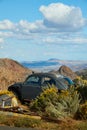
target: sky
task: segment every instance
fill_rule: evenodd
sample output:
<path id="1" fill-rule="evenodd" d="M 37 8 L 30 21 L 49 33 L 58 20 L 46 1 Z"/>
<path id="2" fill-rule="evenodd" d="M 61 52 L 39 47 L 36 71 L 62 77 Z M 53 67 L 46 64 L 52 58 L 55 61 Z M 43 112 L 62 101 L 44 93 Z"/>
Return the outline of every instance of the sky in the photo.
<path id="1" fill-rule="evenodd" d="M 8 58 L 19 61 L 40 61 L 47 60 L 53 58 L 64 60 L 87 60 L 87 0 L 0 0 L 0 58 Z"/>

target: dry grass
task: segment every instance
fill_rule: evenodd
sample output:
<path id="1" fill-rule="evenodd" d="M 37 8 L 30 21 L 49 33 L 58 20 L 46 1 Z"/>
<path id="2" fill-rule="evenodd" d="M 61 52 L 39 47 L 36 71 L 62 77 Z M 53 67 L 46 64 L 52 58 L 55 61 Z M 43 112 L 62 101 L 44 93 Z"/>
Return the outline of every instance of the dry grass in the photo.
<path id="1" fill-rule="evenodd" d="M 78 121 L 71 119 L 66 119 L 63 121 L 54 122 L 52 121 L 33 119 L 29 117 L 30 118 L 26 117 L 22 117 L 18 116 L 20 117 L 12 116 L 7 116 L 1 115 L 0 118 L 0 125 L 5 125 L 15 127 L 23 127 L 28 128 L 32 127 L 30 128 L 35 128 L 39 130 L 86 130 L 87 128 L 87 121 L 83 122 L 85 121 Z"/>

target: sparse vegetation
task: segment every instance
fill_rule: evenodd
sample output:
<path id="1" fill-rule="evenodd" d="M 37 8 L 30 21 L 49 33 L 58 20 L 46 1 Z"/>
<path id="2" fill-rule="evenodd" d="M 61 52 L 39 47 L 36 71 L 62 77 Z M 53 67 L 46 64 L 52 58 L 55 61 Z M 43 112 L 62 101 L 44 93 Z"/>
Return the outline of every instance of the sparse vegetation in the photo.
<path id="1" fill-rule="evenodd" d="M 29 117 L 23 117 L 17 116 L 19 117 L 7 115 L 0 115 L 0 124 L 19 127 L 29 127 L 41 129 L 46 130 L 52 130 L 50 129 L 57 130 L 55 129 L 62 130 L 62 129 L 69 130 L 78 130 L 76 129 L 82 130 L 86 130 L 87 128 L 87 80 L 84 80 L 83 77 L 76 77 L 74 80 L 75 84 L 75 88 L 74 86 L 71 86 L 69 90 L 60 91 L 62 92 L 60 94 L 55 86 L 51 86 L 47 87 L 43 91 L 40 96 L 39 96 L 29 104 L 28 103 L 29 111 L 36 113 L 42 117 L 42 119 L 41 120 L 35 119 L 33 119 Z M 14 83 L 15 82 L 23 81 L 25 76 L 26 75 L 28 74 L 25 68 L 23 68 L 22 72 L 20 72 L 22 65 L 21 67 L 19 63 L 15 69 L 14 64 L 13 64 L 11 60 L 11 66 L 8 65 L 8 61 L 6 58 L 6 61 L 0 63 L 0 66 L 5 66 L 0 68 L 0 96 L 5 94 L 12 95 L 12 93 L 6 90 L 8 86 Z M 18 72 L 18 66 L 20 66 Z M 51 122 L 48 121 L 50 120 Z"/>

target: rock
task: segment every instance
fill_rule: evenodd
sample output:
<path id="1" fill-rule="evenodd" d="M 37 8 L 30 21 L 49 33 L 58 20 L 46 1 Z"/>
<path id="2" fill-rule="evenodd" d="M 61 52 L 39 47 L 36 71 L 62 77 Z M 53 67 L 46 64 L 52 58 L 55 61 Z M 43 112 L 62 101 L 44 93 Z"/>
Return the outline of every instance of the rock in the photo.
<path id="1" fill-rule="evenodd" d="M 68 67 L 64 65 L 60 67 L 58 71 L 56 71 L 56 73 L 66 76 L 72 79 L 73 80 L 78 76 Z"/>

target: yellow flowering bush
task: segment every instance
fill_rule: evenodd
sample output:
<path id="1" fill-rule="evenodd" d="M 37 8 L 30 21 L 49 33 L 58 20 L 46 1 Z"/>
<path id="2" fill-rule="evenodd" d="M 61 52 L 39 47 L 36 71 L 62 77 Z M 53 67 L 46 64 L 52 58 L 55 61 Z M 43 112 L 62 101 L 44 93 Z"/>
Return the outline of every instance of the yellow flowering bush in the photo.
<path id="1" fill-rule="evenodd" d="M 32 101 L 30 105 L 31 109 L 33 109 L 41 111 L 45 111 L 46 105 L 47 107 L 48 102 L 51 102 L 52 100 L 56 100 L 57 96 L 58 89 L 56 87 L 52 86 L 53 87 L 45 87 L 47 88 L 43 89 L 43 92 L 39 95 L 41 96 L 39 96 L 34 100 Z"/>
<path id="2" fill-rule="evenodd" d="M 78 93 L 73 86 L 69 88 L 71 89 L 67 90 L 63 90 L 60 92 L 58 92 L 58 90 L 55 86 L 51 86 L 48 88 L 44 89 L 42 93 L 37 98 L 31 102 L 30 106 L 31 110 L 34 110 L 40 112 L 40 114 L 50 117 L 61 118 L 63 118 L 67 116 L 71 116 L 74 117 L 74 115 L 78 109 L 79 108 L 79 104 L 80 100 L 79 99 L 79 95 Z"/>
<path id="3" fill-rule="evenodd" d="M 15 95 L 10 91 L 6 90 L 1 90 L 0 92 L 0 96 L 6 94 L 10 96 L 11 96 Z"/>

